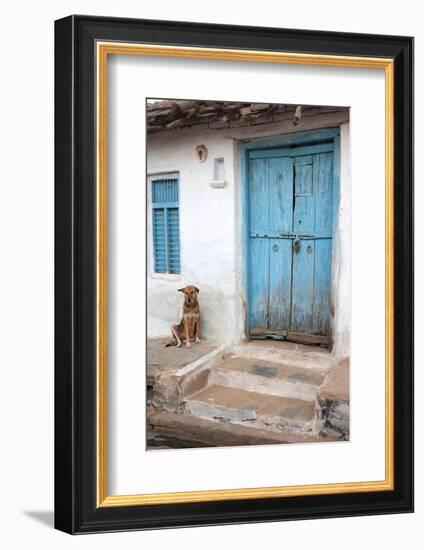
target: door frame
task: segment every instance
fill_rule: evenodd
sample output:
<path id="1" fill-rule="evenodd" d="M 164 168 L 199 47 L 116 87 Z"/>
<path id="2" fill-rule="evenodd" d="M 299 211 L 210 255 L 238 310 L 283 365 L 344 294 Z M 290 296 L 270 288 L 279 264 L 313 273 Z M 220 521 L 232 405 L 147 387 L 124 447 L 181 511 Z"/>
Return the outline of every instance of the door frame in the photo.
<path id="1" fill-rule="evenodd" d="M 340 127 L 329 128 L 276 135 L 240 141 L 239 146 L 240 161 L 241 205 L 241 255 L 242 303 L 244 335 L 244 339 L 250 339 L 249 312 L 250 297 L 249 292 L 249 198 L 248 180 L 249 174 L 248 166 L 249 154 L 252 150 L 269 149 L 303 145 L 308 146 L 326 142 L 332 142 L 334 150 L 333 165 L 333 203 L 332 207 L 333 213 L 332 240 L 333 254 L 339 207 L 340 187 Z M 330 298 L 330 350 L 333 346 L 334 326 L 334 273 L 332 267 L 332 274 Z"/>

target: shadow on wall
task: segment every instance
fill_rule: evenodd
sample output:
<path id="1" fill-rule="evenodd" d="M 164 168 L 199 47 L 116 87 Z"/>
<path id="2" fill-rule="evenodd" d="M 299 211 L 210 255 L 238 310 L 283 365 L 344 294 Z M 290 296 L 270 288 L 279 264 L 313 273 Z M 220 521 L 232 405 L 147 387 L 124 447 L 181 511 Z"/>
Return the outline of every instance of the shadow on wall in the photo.
<path id="1" fill-rule="evenodd" d="M 30 510 L 26 510 L 22 512 L 26 516 L 33 519 L 42 524 L 50 528 L 54 528 L 54 512 L 52 511 L 33 510 L 29 511 Z"/>

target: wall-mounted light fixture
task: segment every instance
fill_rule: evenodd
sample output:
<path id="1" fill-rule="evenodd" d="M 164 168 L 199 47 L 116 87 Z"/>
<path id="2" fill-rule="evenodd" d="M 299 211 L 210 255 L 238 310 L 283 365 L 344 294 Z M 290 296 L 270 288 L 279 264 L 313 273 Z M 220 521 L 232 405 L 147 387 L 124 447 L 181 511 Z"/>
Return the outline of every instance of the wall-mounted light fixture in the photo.
<path id="1" fill-rule="evenodd" d="M 203 145 L 200 145 L 196 146 L 196 152 L 199 162 L 203 163 L 207 159 L 208 153 L 208 151 L 205 145 L 201 144 Z"/>

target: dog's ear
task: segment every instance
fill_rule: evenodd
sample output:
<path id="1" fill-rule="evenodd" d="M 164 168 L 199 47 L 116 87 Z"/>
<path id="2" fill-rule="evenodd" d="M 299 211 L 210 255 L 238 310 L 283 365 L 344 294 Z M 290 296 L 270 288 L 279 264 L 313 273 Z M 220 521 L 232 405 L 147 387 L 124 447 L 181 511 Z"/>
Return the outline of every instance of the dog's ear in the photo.
<path id="1" fill-rule="evenodd" d="M 184 292 L 185 291 L 185 287 L 183 288 L 178 289 L 179 292 Z"/>
<path id="2" fill-rule="evenodd" d="M 195 287 L 194 287 L 197 293 L 201 292 L 200 291 L 199 288 Z"/>

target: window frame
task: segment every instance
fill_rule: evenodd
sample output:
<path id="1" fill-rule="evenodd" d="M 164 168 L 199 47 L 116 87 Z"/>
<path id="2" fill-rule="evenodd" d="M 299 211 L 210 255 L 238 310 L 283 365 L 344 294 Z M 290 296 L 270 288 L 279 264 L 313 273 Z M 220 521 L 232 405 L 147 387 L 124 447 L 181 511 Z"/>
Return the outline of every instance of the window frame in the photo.
<path id="1" fill-rule="evenodd" d="M 181 271 L 182 271 L 181 260 L 180 222 L 180 173 L 176 171 L 167 172 L 153 173 L 147 175 L 147 205 L 148 233 L 147 237 L 151 246 L 151 250 L 149 255 L 150 265 L 149 273 L 152 278 L 171 280 L 182 280 Z M 169 269 L 169 265 L 168 254 L 166 260 L 166 267 L 167 271 L 161 272 L 156 270 L 155 246 L 154 225 L 154 210 L 162 208 L 166 210 L 170 208 L 178 208 L 179 250 L 179 273 L 172 273 Z M 178 183 L 178 201 L 175 203 L 164 203 L 161 207 L 159 202 L 156 207 L 153 201 L 153 185 L 155 181 L 165 180 L 176 179 Z M 168 248 L 168 235 L 165 236 L 166 244 Z"/>

